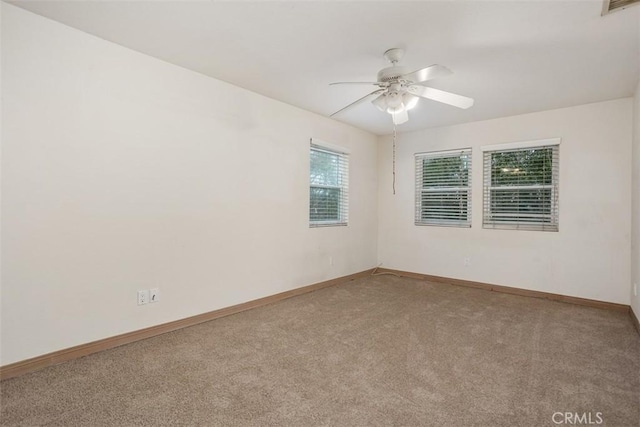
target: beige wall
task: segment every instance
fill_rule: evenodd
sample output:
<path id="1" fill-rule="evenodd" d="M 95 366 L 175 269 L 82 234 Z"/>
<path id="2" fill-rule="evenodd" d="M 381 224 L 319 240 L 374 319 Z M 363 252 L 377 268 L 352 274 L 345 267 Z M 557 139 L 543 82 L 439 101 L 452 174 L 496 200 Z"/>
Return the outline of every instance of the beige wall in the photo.
<path id="1" fill-rule="evenodd" d="M 2 300 L 1 361 L 3 365 L 67 347 L 190 316 L 374 267 L 377 255 L 376 240 L 377 149 L 374 135 L 152 58 L 99 39 L 2 2 L 2 90 L 3 94 L 2 163 Z M 308 149 L 311 136 L 351 150 L 349 227 L 308 228 Z M 136 290 L 160 287 L 160 303 L 136 306 Z"/>
<path id="2" fill-rule="evenodd" d="M 632 214 L 632 229 L 631 278 L 631 290 L 630 294 L 631 302 L 631 306 L 635 313 L 636 317 L 640 318 L 640 80 L 635 90 L 633 117 L 633 150 L 632 161 L 633 165 L 632 192 L 632 201 L 633 205 Z"/>
<path id="3" fill-rule="evenodd" d="M 387 136 L 379 141 L 379 261 L 389 268 L 509 286 L 625 304 L 629 304 L 630 258 L 631 126 L 632 102 L 630 98 L 569 108 L 427 130 L 399 135 L 397 142 L 397 195 L 391 195 L 391 139 Z M 482 159 L 481 146 L 502 143 L 543 139 L 561 137 L 559 195 L 560 229 L 558 233 L 482 229 Z M 473 147 L 472 198 L 472 228 L 427 227 L 414 225 L 414 153 L 465 147 Z M 464 266 L 464 258 L 470 258 L 470 266 Z"/>
<path id="4" fill-rule="evenodd" d="M 640 97 L 454 126 L 398 135 L 396 196 L 391 195 L 391 138 L 375 136 L 118 46 L 2 3 L 2 169 L 0 364 L 4 365 L 56 350 L 190 316 L 373 267 L 378 260 L 386 267 L 629 304 L 640 314 L 640 300 L 629 293 L 629 283 L 640 281 L 640 132 L 632 132 L 632 124 L 640 129 Z M 479 147 L 490 144 L 560 137 L 560 233 L 482 230 L 482 165 Z M 414 152 L 473 146 L 473 228 L 414 227 Z M 308 229 L 308 141 L 311 136 L 351 150 L 349 227 Z M 136 290 L 160 287 L 161 302 L 137 307 Z"/>

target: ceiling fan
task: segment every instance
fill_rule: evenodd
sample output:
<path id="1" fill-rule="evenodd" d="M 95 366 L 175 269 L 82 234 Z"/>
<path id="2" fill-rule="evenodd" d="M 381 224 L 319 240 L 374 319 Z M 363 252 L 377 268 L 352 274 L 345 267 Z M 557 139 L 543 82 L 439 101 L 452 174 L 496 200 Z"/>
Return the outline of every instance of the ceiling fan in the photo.
<path id="1" fill-rule="evenodd" d="M 420 98 L 426 98 L 464 109 L 471 107 L 475 103 L 473 99 L 422 85 L 425 81 L 450 75 L 452 71 L 446 67 L 439 65 L 434 65 L 411 72 L 404 66 L 397 65 L 404 55 L 404 50 L 399 48 L 393 48 L 384 52 L 384 56 L 392 65 L 377 72 L 377 82 L 336 82 L 329 85 L 352 84 L 377 85 L 377 89 L 334 113 L 330 117 L 359 104 L 376 94 L 377 96 L 372 102 L 378 109 L 392 115 L 393 123 L 397 125 L 408 121 L 408 115 L 407 111 L 415 107 Z"/>

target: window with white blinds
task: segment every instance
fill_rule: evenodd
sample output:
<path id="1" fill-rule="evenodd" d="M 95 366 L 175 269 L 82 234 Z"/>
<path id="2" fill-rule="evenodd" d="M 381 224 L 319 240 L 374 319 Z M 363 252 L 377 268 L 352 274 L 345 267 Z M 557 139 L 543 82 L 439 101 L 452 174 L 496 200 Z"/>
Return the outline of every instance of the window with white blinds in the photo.
<path id="1" fill-rule="evenodd" d="M 348 225 L 348 205 L 349 197 L 348 193 L 349 163 L 349 157 L 347 153 L 336 151 L 319 145 L 311 144 L 310 153 L 310 202 L 309 219 L 311 227 Z"/>
<path id="2" fill-rule="evenodd" d="M 461 150 L 421 153 L 415 155 L 416 167 L 416 198 L 415 225 L 423 225 L 471 227 L 471 149 L 461 149 Z"/>
<path id="3" fill-rule="evenodd" d="M 558 231 L 558 186 L 559 164 L 559 144 L 553 144 L 500 150 L 494 149 L 484 151 L 484 179 L 483 228 L 493 228 L 548 231 Z"/>

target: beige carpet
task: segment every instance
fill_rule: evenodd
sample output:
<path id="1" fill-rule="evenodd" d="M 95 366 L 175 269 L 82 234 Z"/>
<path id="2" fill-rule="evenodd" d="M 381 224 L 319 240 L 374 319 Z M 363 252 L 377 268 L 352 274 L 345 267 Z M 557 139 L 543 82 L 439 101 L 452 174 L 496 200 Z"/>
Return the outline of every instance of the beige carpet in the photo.
<path id="1" fill-rule="evenodd" d="M 627 314 L 505 294 L 399 278 L 385 275 L 355 281 L 90 356 L 1 383 L 1 425 L 112 426 L 144 425 L 279 426 L 553 426 L 554 412 L 589 413 L 594 424 L 600 412 L 606 426 L 640 426 L 640 339 Z"/>

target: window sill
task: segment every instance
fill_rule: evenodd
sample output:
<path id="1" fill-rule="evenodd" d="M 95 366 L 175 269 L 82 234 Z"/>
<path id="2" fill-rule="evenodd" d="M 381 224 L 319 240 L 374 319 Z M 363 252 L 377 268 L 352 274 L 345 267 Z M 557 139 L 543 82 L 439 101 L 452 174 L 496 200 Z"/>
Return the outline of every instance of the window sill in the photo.
<path id="1" fill-rule="evenodd" d="M 332 227 L 335 227 L 346 226 L 349 224 L 345 222 L 318 222 L 316 223 L 310 223 L 309 226 L 311 228 Z"/>

